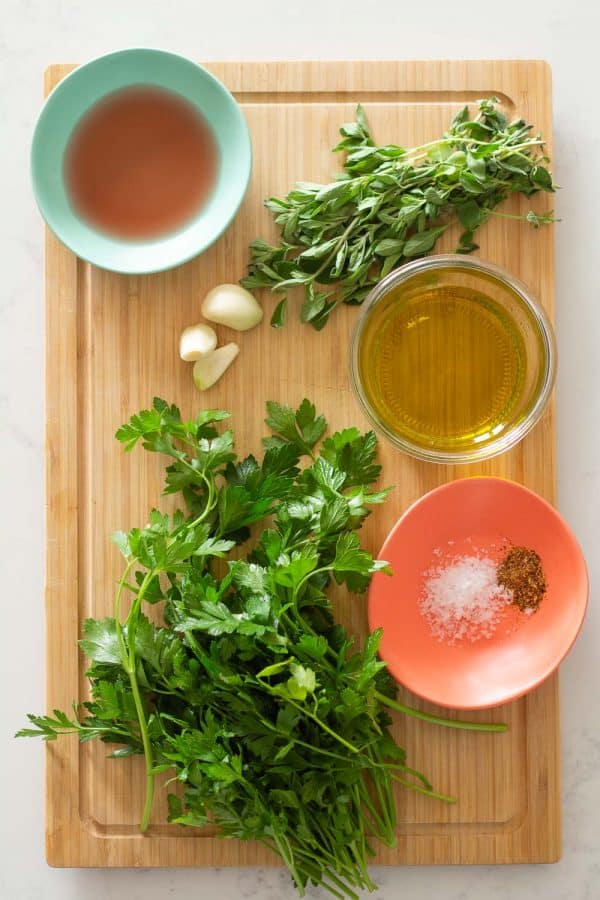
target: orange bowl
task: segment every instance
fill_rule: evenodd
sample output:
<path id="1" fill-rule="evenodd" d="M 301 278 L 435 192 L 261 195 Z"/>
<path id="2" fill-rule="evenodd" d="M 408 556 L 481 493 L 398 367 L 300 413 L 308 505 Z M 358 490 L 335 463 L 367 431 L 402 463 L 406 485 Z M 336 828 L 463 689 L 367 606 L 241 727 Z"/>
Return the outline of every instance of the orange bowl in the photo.
<path id="1" fill-rule="evenodd" d="M 369 629 L 384 628 L 379 653 L 396 680 L 429 702 L 459 709 L 487 708 L 513 700 L 536 687 L 555 670 L 575 642 L 586 612 L 589 585 L 585 561 L 575 537 L 555 509 L 535 493 L 514 482 L 498 478 L 476 477 L 454 481 L 425 494 L 402 515 L 383 545 L 379 555 L 390 563 L 394 575 L 375 574 L 369 593 Z M 419 607 L 427 572 L 460 556 L 480 554 L 498 561 L 507 543 L 526 546 L 540 554 L 548 588 L 536 612 L 527 616 L 510 604 L 504 608 L 494 633 L 488 638 L 444 642 L 434 636 Z"/>

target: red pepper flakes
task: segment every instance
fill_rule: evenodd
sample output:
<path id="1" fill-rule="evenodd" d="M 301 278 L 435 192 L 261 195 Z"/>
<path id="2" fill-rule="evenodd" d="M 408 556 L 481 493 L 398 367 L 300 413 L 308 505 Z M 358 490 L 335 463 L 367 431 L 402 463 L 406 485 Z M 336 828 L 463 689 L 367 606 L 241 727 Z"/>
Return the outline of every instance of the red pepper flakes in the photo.
<path id="1" fill-rule="evenodd" d="M 547 590 L 547 585 L 540 557 L 537 552 L 523 546 L 514 546 L 509 549 L 505 557 L 498 567 L 497 574 L 498 583 L 513 593 L 513 603 L 522 611 L 536 611 Z"/>

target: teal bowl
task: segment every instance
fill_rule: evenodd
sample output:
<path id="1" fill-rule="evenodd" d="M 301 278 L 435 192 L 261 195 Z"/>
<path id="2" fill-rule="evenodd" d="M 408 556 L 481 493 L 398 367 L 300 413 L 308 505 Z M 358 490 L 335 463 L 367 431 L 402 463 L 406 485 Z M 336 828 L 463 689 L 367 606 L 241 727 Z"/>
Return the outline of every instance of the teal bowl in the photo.
<path id="1" fill-rule="evenodd" d="M 217 239 L 232 221 L 244 197 L 251 173 L 252 153 L 248 128 L 239 106 L 221 82 L 201 66 L 177 54 L 151 49 L 127 49 L 106 55 L 79 67 L 61 81 L 48 97 L 40 115 L 34 132 L 31 155 L 31 169 L 34 192 L 41 213 L 49 227 L 63 243 L 77 255 L 95 265 L 117 272 L 133 274 L 156 272 L 174 267 L 201 253 Z M 74 210 L 66 189 L 63 171 L 65 151 L 74 128 L 85 113 L 98 101 L 111 92 L 134 85 L 152 86 L 170 90 L 182 96 L 197 108 L 213 132 L 219 155 L 217 179 L 210 196 L 195 216 L 176 231 L 140 240 L 126 240 L 103 233 L 84 221 Z"/>

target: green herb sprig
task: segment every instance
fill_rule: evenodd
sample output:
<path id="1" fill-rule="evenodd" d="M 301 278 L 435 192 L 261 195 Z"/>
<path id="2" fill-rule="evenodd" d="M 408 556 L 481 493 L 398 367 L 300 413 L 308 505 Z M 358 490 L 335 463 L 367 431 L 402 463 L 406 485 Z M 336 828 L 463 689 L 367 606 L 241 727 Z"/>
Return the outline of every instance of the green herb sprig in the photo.
<path id="1" fill-rule="evenodd" d="M 395 145 L 375 146 L 361 105 L 357 109 L 355 122 L 341 126 L 342 140 L 333 150 L 347 153 L 342 174 L 328 185 L 300 182 L 284 199 L 272 198 L 265 202 L 281 229 L 281 241 L 276 247 L 259 238 L 251 244 L 251 264 L 242 284 L 249 289 L 268 288 L 284 296 L 274 310 L 271 325 L 281 328 L 285 317 L 288 289 L 301 286 L 305 294 L 299 318 L 320 331 L 339 303 L 360 304 L 373 286 L 393 269 L 432 250 L 449 225 L 458 220 L 463 229 L 457 252 L 468 253 L 479 247 L 474 241 L 475 232 L 490 216 L 501 215 L 495 208 L 513 194 L 531 195 L 539 191 L 555 190 L 543 151 L 543 140 L 521 119 L 510 122 L 497 107 L 497 97 L 480 101 L 474 120 L 465 106 L 454 118 L 448 131 L 438 140 L 408 150 Z M 554 221 L 553 213 L 537 214 L 531 211 L 524 216 L 507 216 L 528 221 L 535 227 Z"/>
<path id="2" fill-rule="evenodd" d="M 86 620 L 81 648 L 91 662 L 88 674 L 92 697 L 72 717 L 57 709 L 51 716 L 28 716 L 31 725 L 18 733 L 51 741 L 68 732 L 114 745 L 113 758 L 142 754 L 146 762 L 146 792 L 140 828 L 148 829 L 157 773 L 168 772 L 183 791 L 169 795 L 170 820 L 187 826 L 217 825 L 223 837 L 257 840 L 283 859 L 301 895 L 310 881 L 338 897 L 357 898 L 356 890 L 375 887 L 366 869 L 376 841 L 395 842 L 394 782 L 444 803 L 454 799 L 436 792 L 426 776 L 410 766 L 388 730 L 388 707 L 441 726 L 500 731 L 505 727 L 442 719 L 396 702 L 394 684 L 377 654 L 380 632 L 370 635 L 361 650 L 334 619 L 327 591 L 334 582 L 360 594 L 375 573 L 390 570 L 361 546 L 357 532 L 372 506 L 383 502 L 388 491 L 373 488 L 380 473 L 375 435 L 349 428 L 326 437 L 326 422 L 307 399 L 297 408 L 267 403 L 268 436 L 262 459 L 236 457 L 231 430 L 218 431 L 226 412 L 207 410 L 185 423 L 176 407 L 156 398 L 152 408 L 136 414 L 115 435 L 129 452 L 137 445 L 170 457 L 164 493 L 181 493 L 188 509 L 167 515 L 152 509 L 147 526 L 113 536 L 125 560 L 111 618 Z M 218 563 L 249 538 L 251 527 L 264 522 L 245 556 Z M 150 620 L 143 609 L 162 603 L 162 625 Z"/>

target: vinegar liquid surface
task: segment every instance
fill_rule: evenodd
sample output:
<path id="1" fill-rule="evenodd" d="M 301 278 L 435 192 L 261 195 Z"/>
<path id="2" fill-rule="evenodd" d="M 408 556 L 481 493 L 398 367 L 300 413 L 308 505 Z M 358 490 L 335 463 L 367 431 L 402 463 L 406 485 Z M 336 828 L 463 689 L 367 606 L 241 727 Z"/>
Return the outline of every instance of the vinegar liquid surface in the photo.
<path id="1" fill-rule="evenodd" d="M 217 177 L 218 157 L 216 142 L 209 125 L 191 103 L 173 91 L 140 85 L 121 89 L 106 96 L 87 111 L 75 127 L 65 152 L 64 177 L 71 203 L 78 214 L 91 225 L 108 234 L 125 239 L 143 239 L 174 231 L 193 218 L 210 196 Z"/>

